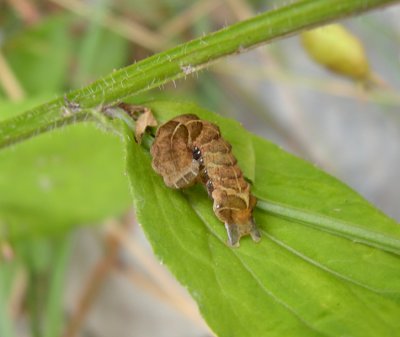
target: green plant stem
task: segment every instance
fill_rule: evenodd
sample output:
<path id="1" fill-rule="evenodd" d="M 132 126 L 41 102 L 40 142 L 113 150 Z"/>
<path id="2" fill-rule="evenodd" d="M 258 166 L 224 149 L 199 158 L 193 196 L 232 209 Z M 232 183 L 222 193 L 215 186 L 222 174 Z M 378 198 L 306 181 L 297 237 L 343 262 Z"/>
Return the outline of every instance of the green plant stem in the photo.
<path id="1" fill-rule="evenodd" d="M 263 200 L 258 200 L 257 207 L 274 215 L 285 218 L 292 220 L 290 221 L 300 222 L 314 228 L 324 231 L 362 243 L 388 251 L 398 255 L 400 255 L 400 239 L 386 235 L 343 221 L 328 216 L 310 212 L 290 206 Z"/>
<path id="2" fill-rule="evenodd" d="M 81 108 L 88 109 L 98 107 L 104 104 L 113 104 L 128 96 L 135 95 L 163 85 L 168 82 L 185 77 L 206 67 L 220 58 L 232 54 L 238 54 L 267 42 L 297 33 L 302 30 L 400 1 L 395 0 L 304 0 L 262 14 L 207 35 L 145 59 L 137 63 L 117 71 L 92 83 L 88 86 L 71 92 L 67 96 L 68 100 L 79 104 Z M 63 98 L 59 98 L 24 113 L 16 118 L 4 121 L 0 125 L 0 148 L 17 142 L 34 135 L 68 124 L 79 122 L 90 118 L 88 114 L 77 111 L 74 116 L 67 116 L 64 112 L 65 103 Z"/>

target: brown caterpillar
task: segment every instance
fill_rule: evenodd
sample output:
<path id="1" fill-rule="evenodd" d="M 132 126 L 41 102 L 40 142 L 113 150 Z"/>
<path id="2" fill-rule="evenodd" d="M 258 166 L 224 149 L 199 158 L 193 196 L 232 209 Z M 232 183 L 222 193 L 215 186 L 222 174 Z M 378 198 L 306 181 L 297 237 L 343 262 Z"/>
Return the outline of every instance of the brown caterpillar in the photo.
<path id="1" fill-rule="evenodd" d="M 159 127 L 156 133 L 154 142 L 151 148 L 152 162 L 153 169 L 163 177 L 165 184 L 169 187 L 178 189 L 188 187 L 198 182 L 204 184 L 210 196 L 213 200 L 213 209 L 215 214 L 225 225 L 228 236 L 228 244 L 237 247 L 242 236 L 250 234 L 254 241 L 258 242 L 261 237 L 253 219 L 253 209 L 256 204 L 256 198 L 250 193 L 250 185 L 246 182 L 234 156 L 231 151 L 231 145 L 222 138 L 218 126 L 210 122 L 199 119 L 196 115 L 186 114 L 174 118 Z"/>

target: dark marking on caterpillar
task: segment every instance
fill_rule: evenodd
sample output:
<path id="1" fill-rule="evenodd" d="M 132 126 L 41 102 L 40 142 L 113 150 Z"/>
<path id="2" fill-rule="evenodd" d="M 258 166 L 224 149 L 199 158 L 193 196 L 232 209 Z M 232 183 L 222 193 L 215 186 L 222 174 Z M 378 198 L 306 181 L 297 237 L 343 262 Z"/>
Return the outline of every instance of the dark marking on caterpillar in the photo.
<path id="1" fill-rule="evenodd" d="M 165 183 L 168 187 L 179 189 L 189 187 L 198 182 L 203 184 L 213 201 L 213 210 L 218 219 L 225 223 L 229 245 L 237 247 L 242 236 L 250 235 L 254 241 L 258 242 L 261 237 L 253 219 L 253 210 L 256 204 L 256 199 L 251 193 L 249 183 L 245 180 L 234 156 L 231 151 L 232 147 L 227 141 L 223 139 L 218 126 L 210 122 L 203 120 L 192 114 L 186 114 L 174 118 L 159 127 L 156 133 L 154 142 L 151 148 L 152 166 L 155 171 L 162 176 Z"/>
<path id="2" fill-rule="evenodd" d="M 201 160 L 202 159 L 201 157 L 201 153 L 200 149 L 196 146 L 194 146 L 192 154 L 193 155 L 193 159 L 197 160 Z"/>

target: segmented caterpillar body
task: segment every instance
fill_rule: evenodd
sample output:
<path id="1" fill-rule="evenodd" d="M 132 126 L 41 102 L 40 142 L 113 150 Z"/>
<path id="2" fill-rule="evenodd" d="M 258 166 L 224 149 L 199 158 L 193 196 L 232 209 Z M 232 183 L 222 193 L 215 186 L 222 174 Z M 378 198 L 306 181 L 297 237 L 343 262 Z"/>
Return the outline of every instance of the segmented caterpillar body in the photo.
<path id="1" fill-rule="evenodd" d="M 209 195 L 213 200 L 213 210 L 217 217 L 224 222 L 228 235 L 228 243 L 232 246 L 239 246 L 240 237 L 250 234 L 254 241 L 260 241 L 260 234 L 253 220 L 253 210 L 256 204 L 256 198 L 250 193 L 250 186 L 244 178 L 235 158 L 231 151 L 231 145 L 222 138 L 218 126 L 210 122 L 199 119 L 196 115 L 188 114 L 176 117 L 162 125 L 158 128 L 154 142 L 151 148 L 152 162 L 153 169 L 162 176 L 166 185 L 172 188 L 185 188 L 199 182 L 205 185 Z"/>

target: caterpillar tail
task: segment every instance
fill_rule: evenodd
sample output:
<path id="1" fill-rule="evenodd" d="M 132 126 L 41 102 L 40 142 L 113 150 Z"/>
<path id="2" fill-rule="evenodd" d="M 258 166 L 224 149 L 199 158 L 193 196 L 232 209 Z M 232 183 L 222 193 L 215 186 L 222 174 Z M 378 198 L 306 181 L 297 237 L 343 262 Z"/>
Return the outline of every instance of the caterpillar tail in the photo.
<path id="1" fill-rule="evenodd" d="M 261 239 L 261 235 L 252 217 L 251 220 L 246 224 L 233 224 L 225 223 L 225 227 L 227 232 L 228 238 L 227 244 L 232 247 L 236 248 L 240 246 L 240 242 L 239 242 L 241 237 L 246 235 L 250 235 L 254 242 L 259 242 Z"/>

